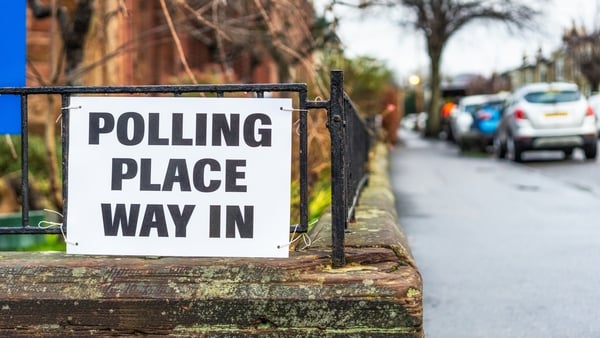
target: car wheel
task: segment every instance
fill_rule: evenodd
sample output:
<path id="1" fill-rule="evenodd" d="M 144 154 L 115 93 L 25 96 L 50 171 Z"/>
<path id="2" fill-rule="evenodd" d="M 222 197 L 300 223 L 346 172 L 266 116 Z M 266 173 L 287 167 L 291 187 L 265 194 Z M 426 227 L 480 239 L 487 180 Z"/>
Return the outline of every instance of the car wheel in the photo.
<path id="1" fill-rule="evenodd" d="M 596 159 L 597 155 L 597 143 L 594 143 L 584 146 L 584 151 L 586 159 L 591 160 L 592 160 Z"/>
<path id="2" fill-rule="evenodd" d="M 507 157 L 511 160 L 515 162 L 522 162 L 522 153 L 523 151 L 521 146 L 517 141 L 516 142 L 512 136 L 509 136 L 507 140 L 506 149 L 507 147 Z"/>
<path id="3" fill-rule="evenodd" d="M 457 144 L 461 153 L 468 151 L 469 147 L 468 143 L 464 140 L 457 140 Z"/>
<path id="4" fill-rule="evenodd" d="M 494 136 L 493 141 L 493 152 L 496 157 L 500 159 L 502 159 L 506 158 L 506 152 L 507 152 L 506 148 L 506 144 L 502 142 L 499 136 Z"/>

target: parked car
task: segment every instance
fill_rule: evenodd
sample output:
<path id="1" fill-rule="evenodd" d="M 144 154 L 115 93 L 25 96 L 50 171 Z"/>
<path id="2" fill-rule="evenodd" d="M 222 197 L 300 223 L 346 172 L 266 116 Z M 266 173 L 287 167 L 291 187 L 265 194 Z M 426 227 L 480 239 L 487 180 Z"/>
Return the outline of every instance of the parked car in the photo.
<path id="1" fill-rule="evenodd" d="M 428 114 L 425 112 L 419 112 L 417 116 L 417 123 L 416 127 L 418 132 L 424 133 L 426 128 L 428 118 Z"/>
<path id="2" fill-rule="evenodd" d="M 494 151 L 498 158 L 507 157 L 516 162 L 522 161 L 523 152 L 531 150 L 562 150 L 566 156 L 570 156 L 575 148 L 582 148 L 587 159 L 595 159 L 597 155 L 597 133 L 596 118 L 592 109 L 585 98 L 579 90 L 576 84 L 563 82 L 553 83 L 534 83 L 525 85 L 515 91 L 508 100 L 503 117 L 494 138 Z"/>
<path id="3" fill-rule="evenodd" d="M 493 136 L 500 121 L 504 104 L 507 94 L 504 93 L 489 95 L 478 95 L 466 96 L 460 99 L 456 107 L 450 117 L 450 124 L 454 139 L 462 152 L 473 147 L 485 151 L 488 145 L 492 145 Z"/>
<path id="4" fill-rule="evenodd" d="M 594 112 L 596 117 L 596 122 L 597 130 L 600 137 L 600 94 L 596 94 L 594 95 L 593 95 L 588 98 L 588 102 L 590 106 Z"/>
<path id="5" fill-rule="evenodd" d="M 411 130 L 416 130 L 417 126 L 417 114 L 409 114 L 402 117 L 401 125 L 404 129 Z"/>

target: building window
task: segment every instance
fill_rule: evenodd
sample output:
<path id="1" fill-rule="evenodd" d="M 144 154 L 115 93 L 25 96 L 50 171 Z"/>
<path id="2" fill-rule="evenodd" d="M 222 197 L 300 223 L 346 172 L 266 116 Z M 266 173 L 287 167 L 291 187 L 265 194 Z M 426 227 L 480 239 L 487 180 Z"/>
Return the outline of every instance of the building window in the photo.
<path id="1" fill-rule="evenodd" d="M 525 69 L 525 83 L 532 83 L 533 81 L 533 74 L 532 69 L 528 67 L 528 68 Z"/>
<path id="2" fill-rule="evenodd" d="M 540 67 L 540 71 L 539 69 L 540 75 L 540 81 L 543 82 L 547 82 L 548 80 L 547 72 L 547 68 L 545 64 L 541 64 Z"/>
<path id="3" fill-rule="evenodd" d="M 564 59 L 559 57 L 559 58 L 556 59 L 555 66 L 555 74 L 556 80 L 560 81 L 564 80 Z"/>

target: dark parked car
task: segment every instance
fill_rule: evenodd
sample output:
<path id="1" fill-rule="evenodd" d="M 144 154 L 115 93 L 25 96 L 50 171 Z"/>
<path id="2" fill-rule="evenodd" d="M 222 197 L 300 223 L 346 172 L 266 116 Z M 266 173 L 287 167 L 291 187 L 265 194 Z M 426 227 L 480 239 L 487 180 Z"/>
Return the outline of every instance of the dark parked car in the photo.
<path id="1" fill-rule="evenodd" d="M 458 104 L 452 113 L 450 119 L 450 123 L 454 139 L 462 152 L 473 147 L 485 151 L 488 146 L 492 145 L 493 136 L 501 119 L 503 109 L 505 100 L 508 94 L 504 93 L 489 95 L 478 95 L 466 96 L 460 99 Z"/>

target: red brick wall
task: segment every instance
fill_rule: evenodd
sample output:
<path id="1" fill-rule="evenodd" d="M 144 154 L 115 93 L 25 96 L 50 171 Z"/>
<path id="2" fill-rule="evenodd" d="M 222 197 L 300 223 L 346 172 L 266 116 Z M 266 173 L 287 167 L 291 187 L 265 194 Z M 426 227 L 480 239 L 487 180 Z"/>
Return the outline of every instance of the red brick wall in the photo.
<path id="1" fill-rule="evenodd" d="M 89 85 L 162 84 L 192 82 L 187 76 L 166 23 L 159 0 L 103 0 L 95 2 L 95 14 L 87 41 L 83 67 L 87 67 L 82 83 Z M 249 50 L 237 50 L 234 58 L 228 61 L 234 73 L 228 78 L 220 74 L 223 70 L 216 56 L 216 52 L 189 34 L 182 28 L 178 26 L 177 33 L 182 44 L 187 61 L 200 82 L 278 82 L 277 68 L 273 60 L 261 46 L 252 46 L 254 53 L 262 56 L 253 60 Z M 28 8 L 27 32 L 28 57 L 32 65 L 28 70 L 28 85 L 33 86 L 43 84 L 33 75 L 37 73 L 48 82 L 52 69 L 52 59 L 56 66 L 61 50 L 61 39 L 58 33 L 58 24 L 50 18 L 42 19 L 33 18 Z M 73 9 L 75 1 L 71 0 L 57 0 L 57 4 L 65 4 Z M 174 22 L 180 19 L 181 13 L 171 10 Z M 276 4 L 271 10 L 280 10 Z M 311 8 L 307 2 L 306 10 Z M 310 20 L 312 14 L 306 14 Z M 55 84 L 64 84 L 63 80 Z"/>

